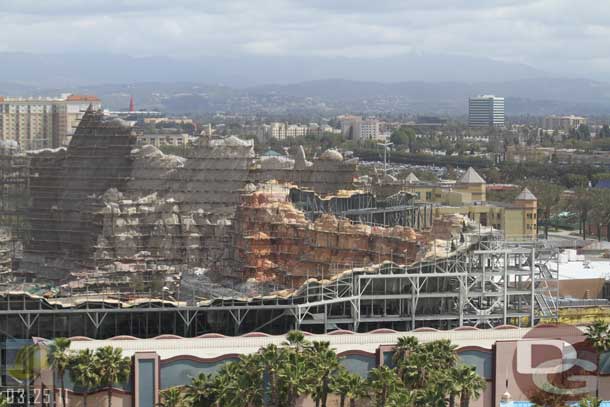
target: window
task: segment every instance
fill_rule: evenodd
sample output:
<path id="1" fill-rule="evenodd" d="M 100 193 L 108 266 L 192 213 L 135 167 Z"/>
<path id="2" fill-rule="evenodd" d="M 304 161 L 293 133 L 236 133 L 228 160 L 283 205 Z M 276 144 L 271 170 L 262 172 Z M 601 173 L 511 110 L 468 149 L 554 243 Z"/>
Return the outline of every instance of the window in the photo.
<path id="1" fill-rule="evenodd" d="M 428 201 L 432 200 L 432 192 L 426 192 L 426 200 Z"/>

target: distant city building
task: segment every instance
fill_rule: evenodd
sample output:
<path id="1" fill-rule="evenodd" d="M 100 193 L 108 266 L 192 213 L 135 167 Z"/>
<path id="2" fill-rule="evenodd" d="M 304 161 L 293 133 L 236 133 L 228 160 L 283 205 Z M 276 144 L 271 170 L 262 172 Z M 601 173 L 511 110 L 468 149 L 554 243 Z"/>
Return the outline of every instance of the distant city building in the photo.
<path id="1" fill-rule="evenodd" d="M 142 145 L 149 144 L 158 147 L 165 145 L 185 146 L 188 144 L 189 138 L 188 134 L 184 133 L 178 133 L 174 134 L 141 134 L 137 136 L 137 140 L 138 144 Z"/>
<path id="2" fill-rule="evenodd" d="M 296 124 L 290 124 L 282 122 L 275 122 L 259 126 L 256 132 L 257 139 L 262 142 L 271 139 L 283 140 L 289 138 L 303 137 L 309 135 L 319 136 L 325 133 L 335 133 L 338 131 L 327 124 L 321 125 L 314 123 L 309 123 L 308 125 Z"/>
<path id="3" fill-rule="evenodd" d="M 416 121 L 415 119 L 415 124 L 419 126 L 436 127 L 440 127 L 446 125 L 447 121 L 448 120 L 435 116 L 417 116 Z"/>
<path id="4" fill-rule="evenodd" d="M 338 116 L 341 127 L 341 133 L 345 138 L 356 141 L 367 140 L 378 140 L 381 136 L 381 122 L 374 118 L 363 119 L 361 116 L 348 115 Z"/>
<path id="5" fill-rule="evenodd" d="M 179 118 L 157 117 L 145 117 L 143 120 L 144 124 L 154 125 L 159 124 L 165 124 L 186 125 L 195 125 L 193 119 L 189 118 Z"/>
<path id="6" fill-rule="evenodd" d="M 505 102 L 503 97 L 498 97 L 491 95 L 485 95 L 474 97 L 469 99 L 469 127 L 504 127 L 505 123 Z"/>
<path id="7" fill-rule="evenodd" d="M 290 138 L 303 137 L 307 135 L 308 131 L 308 126 L 302 125 L 291 124 L 286 126 L 286 138 Z"/>
<path id="8" fill-rule="evenodd" d="M 96 109 L 101 109 L 101 102 L 96 96 L 84 96 L 65 94 L 58 98 L 10 98 L 0 97 L 0 140 L 12 140 L 18 143 L 22 149 L 29 149 L 52 148 L 68 144 L 86 109 L 91 105 Z"/>
<path id="9" fill-rule="evenodd" d="M 587 119 L 583 117 L 571 115 L 567 116 L 557 116 L 553 115 L 545 117 L 543 125 L 544 129 L 549 130 L 561 130 L 568 131 L 577 128 L 581 125 L 587 125 Z"/>
<path id="10" fill-rule="evenodd" d="M 375 119 L 368 119 L 360 122 L 360 140 L 377 140 L 380 135 L 380 124 L 379 120 Z"/>
<path id="11" fill-rule="evenodd" d="M 338 117 L 340 124 L 341 132 L 344 138 L 352 140 L 360 140 L 360 125 L 362 121 L 362 116 L 347 115 L 343 115 Z"/>

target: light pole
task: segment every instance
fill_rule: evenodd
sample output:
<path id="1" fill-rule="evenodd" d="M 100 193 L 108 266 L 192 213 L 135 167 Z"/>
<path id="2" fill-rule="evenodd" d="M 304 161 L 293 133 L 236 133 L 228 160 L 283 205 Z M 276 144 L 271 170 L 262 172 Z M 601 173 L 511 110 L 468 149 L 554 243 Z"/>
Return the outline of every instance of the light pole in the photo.
<path id="1" fill-rule="evenodd" d="M 511 394 L 507 390 L 501 397 L 499 405 L 499 407 L 511 407 L 513 406 L 513 402 Z"/>
<path id="2" fill-rule="evenodd" d="M 393 145 L 393 143 L 391 142 L 386 142 L 382 143 L 377 143 L 377 145 L 384 147 L 384 176 L 386 175 L 387 171 L 387 150 L 389 146 Z"/>

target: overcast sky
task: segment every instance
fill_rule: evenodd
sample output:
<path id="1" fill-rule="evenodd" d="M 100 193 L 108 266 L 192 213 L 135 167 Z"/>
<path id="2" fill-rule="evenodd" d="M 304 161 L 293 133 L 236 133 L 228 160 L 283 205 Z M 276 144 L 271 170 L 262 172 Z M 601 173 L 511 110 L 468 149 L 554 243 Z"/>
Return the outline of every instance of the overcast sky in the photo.
<path id="1" fill-rule="evenodd" d="M 0 0 L 0 21 L 4 41 L 0 42 L 0 52 L 55 53 L 89 51 L 102 51 L 139 56 L 159 56 L 190 57 L 200 55 L 268 55 L 379 56 L 409 53 L 458 54 L 524 63 L 547 71 L 578 76 L 601 76 L 610 73 L 610 1 L 602 0 L 212 0 Z"/>

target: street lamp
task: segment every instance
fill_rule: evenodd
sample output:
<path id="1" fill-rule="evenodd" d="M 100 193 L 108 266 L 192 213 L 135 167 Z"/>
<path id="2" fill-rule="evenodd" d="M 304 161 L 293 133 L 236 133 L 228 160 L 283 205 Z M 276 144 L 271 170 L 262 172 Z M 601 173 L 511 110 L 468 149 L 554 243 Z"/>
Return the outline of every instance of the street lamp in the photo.
<path id="1" fill-rule="evenodd" d="M 501 407 L 511 407 L 513 406 L 513 402 L 511 394 L 507 390 L 501 397 L 499 405 Z"/>

